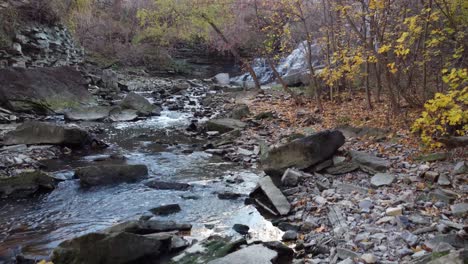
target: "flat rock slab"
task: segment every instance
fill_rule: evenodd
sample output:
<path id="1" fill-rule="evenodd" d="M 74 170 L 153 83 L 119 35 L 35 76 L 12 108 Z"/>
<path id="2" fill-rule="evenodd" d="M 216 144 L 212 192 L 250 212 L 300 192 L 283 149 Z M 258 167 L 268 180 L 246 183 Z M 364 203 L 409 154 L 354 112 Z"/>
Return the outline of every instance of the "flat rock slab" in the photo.
<path id="1" fill-rule="evenodd" d="M 149 211 L 155 215 L 168 215 L 176 213 L 181 211 L 181 206 L 180 208 L 179 204 L 167 204 L 169 205 L 164 205 L 150 209 Z"/>
<path id="2" fill-rule="evenodd" d="M 66 120 L 75 121 L 95 121 L 102 120 L 108 117 L 110 112 L 110 108 L 109 107 L 99 106 L 93 106 L 91 107 L 77 108 L 70 110 L 65 113 L 65 118 Z"/>
<path id="3" fill-rule="evenodd" d="M 350 155 L 351 155 L 353 161 L 361 165 L 361 168 L 366 171 L 375 172 L 385 172 L 390 166 L 391 165 L 389 161 L 385 159 L 377 157 L 368 153 L 359 151 L 350 151 Z"/>
<path id="4" fill-rule="evenodd" d="M 286 198 L 282 193 L 275 185 L 272 180 L 269 176 L 267 176 L 260 179 L 259 184 L 259 185 L 261 189 L 272 203 L 273 205 L 280 215 L 286 215 L 290 212 L 291 208 L 290 204 Z"/>
<path id="5" fill-rule="evenodd" d="M 371 179 L 371 186 L 377 188 L 382 186 L 386 186 L 390 185 L 394 182 L 395 178 L 395 176 L 391 174 L 385 173 L 376 173 Z"/>
<path id="6" fill-rule="evenodd" d="M 79 168 L 75 171 L 75 177 L 79 178 L 81 186 L 91 186 L 109 184 L 113 184 L 123 182 L 133 182 L 145 177 L 148 175 L 148 168 L 144 165 L 101 165 L 99 166 L 91 166 L 87 167 Z"/>
<path id="7" fill-rule="evenodd" d="M 138 118 L 138 112 L 137 110 L 129 109 L 119 110 L 121 109 L 117 110 L 114 110 L 110 112 L 110 116 L 109 117 L 111 121 L 116 122 L 122 122 L 133 121 Z"/>
<path id="8" fill-rule="evenodd" d="M 217 131 L 221 133 L 224 133 L 229 132 L 235 130 L 242 130 L 248 125 L 240 120 L 227 118 L 223 118 L 221 119 L 216 119 L 210 120 L 206 123 L 206 127 L 207 131 Z"/>
<path id="9" fill-rule="evenodd" d="M 174 221 L 152 220 L 130 220 L 132 221 L 123 222 L 113 226 L 104 230 L 104 232 L 109 233 L 114 233 L 125 232 L 137 234 L 151 234 L 160 232 L 179 231 L 188 231 L 192 229 L 192 225 L 184 223 L 178 223 Z"/>
<path id="10" fill-rule="evenodd" d="M 273 263 L 273 260 L 278 256 L 277 252 L 266 247 L 262 245 L 253 245 L 248 247 L 247 247 L 240 250 L 227 255 L 225 257 L 208 262 L 208 264 L 240 264 L 238 263 L 247 264 L 269 264 Z"/>
<path id="11" fill-rule="evenodd" d="M 145 185 L 151 188 L 161 190 L 172 190 L 185 191 L 189 189 L 190 189 L 191 185 L 186 183 L 170 182 L 161 181 L 155 180 L 151 180 L 153 181 L 146 182 Z"/>

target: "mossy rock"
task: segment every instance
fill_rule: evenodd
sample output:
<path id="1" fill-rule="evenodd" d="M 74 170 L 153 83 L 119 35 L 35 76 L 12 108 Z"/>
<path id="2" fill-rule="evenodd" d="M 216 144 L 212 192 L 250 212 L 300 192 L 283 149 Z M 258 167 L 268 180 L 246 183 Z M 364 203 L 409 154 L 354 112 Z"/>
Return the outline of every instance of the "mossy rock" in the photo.
<path id="1" fill-rule="evenodd" d="M 29 172 L 24 172 L 16 176 L 10 177 L 4 177 L 0 178 L 0 197 L 4 198 L 9 197 L 26 197 L 31 195 L 41 190 L 48 191 L 55 189 L 56 185 L 56 180 L 45 173 L 40 171 L 33 171 Z"/>
<path id="2" fill-rule="evenodd" d="M 425 155 L 422 155 L 416 158 L 416 160 L 420 161 L 429 162 L 442 161 L 447 159 L 448 158 L 448 154 L 445 152 L 436 152 L 438 153 L 433 153 Z"/>

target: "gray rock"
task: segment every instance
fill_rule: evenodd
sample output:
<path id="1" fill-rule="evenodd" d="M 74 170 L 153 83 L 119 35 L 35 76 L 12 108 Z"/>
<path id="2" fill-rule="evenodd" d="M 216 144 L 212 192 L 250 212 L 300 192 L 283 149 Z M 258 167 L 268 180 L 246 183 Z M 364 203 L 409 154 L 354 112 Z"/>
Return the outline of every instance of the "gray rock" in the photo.
<path id="1" fill-rule="evenodd" d="M 93 137 L 87 132 L 78 128 L 72 127 L 66 127 L 50 123 L 36 122 L 34 121 L 25 123 L 16 128 L 16 130 L 8 132 L 4 137 L 4 145 L 10 145 L 25 144 L 29 145 L 38 144 L 44 144 L 61 145 L 73 147 L 79 147 L 92 145 L 95 141 Z"/>
<path id="2" fill-rule="evenodd" d="M 229 85 L 230 83 L 230 78 L 229 73 L 220 73 L 214 76 L 214 80 L 217 84 L 224 85 Z"/>
<path id="3" fill-rule="evenodd" d="M 390 167 L 390 163 L 387 159 L 379 158 L 370 154 L 364 152 L 356 151 L 350 151 L 350 155 L 351 155 L 353 161 L 359 164 L 364 170 L 374 172 L 384 172 Z"/>
<path id="4" fill-rule="evenodd" d="M 391 174 L 385 173 L 376 173 L 371 179 L 371 186 L 378 188 L 378 187 L 391 185 L 394 181 L 395 180 L 395 176 Z"/>
<path id="5" fill-rule="evenodd" d="M 242 130 L 246 128 L 247 124 L 243 122 L 236 119 L 224 118 L 220 119 L 214 119 L 210 120 L 206 123 L 206 127 L 207 131 L 217 131 L 223 134 L 234 130 Z"/>
<path id="6" fill-rule="evenodd" d="M 169 205 L 164 205 L 150 209 L 149 211 L 155 215 L 167 215 L 176 213 L 181 211 L 181 209 L 179 205 L 177 204 L 167 204 Z"/>
<path id="7" fill-rule="evenodd" d="M 448 154 L 444 152 L 441 152 L 437 153 L 433 153 L 425 155 L 420 156 L 415 159 L 418 160 L 426 162 L 430 162 L 446 160 L 448 156 Z"/>
<path id="8" fill-rule="evenodd" d="M 111 69 L 104 69 L 102 73 L 102 86 L 106 89 L 115 92 L 120 92 L 119 86 L 118 83 L 118 77 L 116 72 Z"/>
<path id="9" fill-rule="evenodd" d="M 116 122 L 124 122 L 133 121 L 138 118 L 138 112 L 137 110 L 129 109 L 115 109 L 111 111 L 109 117 L 111 121 Z"/>
<path id="10" fill-rule="evenodd" d="M 463 248 L 468 247 L 468 243 L 467 240 L 461 237 L 456 234 L 449 234 L 445 235 L 438 235 L 432 238 L 425 242 L 425 246 L 431 249 L 435 249 L 441 243 L 446 243 L 456 248 Z"/>
<path id="11" fill-rule="evenodd" d="M 329 131 L 327 130 L 302 138 L 296 140 L 276 148 L 269 150 L 267 154 L 261 159 L 262 166 L 265 172 L 270 175 L 280 177 L 285 171 L 288 168 L 294 167 L 298 169 L 305 169 L 319 163 L 332 157 L 336 150 L 344 144 L 344 136 L 338 131 Z"/>
<path id="12" fill-rule="evenodd" d="M 461 217 L 465 216 L 468 212 L 468 203 L 459 203 L 451 206 L 451 210 L 453 215 L 460 217 Z"/>
<path id="13" fill-rule="evenodd" d="M 364 212 L 369 213 L 374 206 L 372 201 L 368 200 L 364 200 L 359 202 L 359 206 L 362 212 Z"/>
<path id="14" fill-rule="evenodd" d="M 282 185 L 290 187 L 294 187 L 298 185 L 298 182 L 302 174 L 298 171 L 288 168 L 283 175 L 281 179 L 281 181 Z"/>
<path id="15" fill-rule="evenodd" d="M 287 231 L 283 234 L 282 239 L 284 241 L 289 241 L 296 240 L 298 236 L 297 232 L 292 230 L 289 230 Z"/>
<path id="16" fill-rule="evenodd" d="M 438 179 L 437 182 L 438 185 L 445 186 L 451 185 L 451 182 L 448 176 L 449 175 L 443 174 L 441 174 Z"/>
<path id="17" fill-rule="evenodd" d="M 364 261 L 364 262 L 369 264 L 376 263 L 377 261 L 377 260 L 376 256 L 370 253 L 366 253 L 361 256 L 362 261 L 363 259 Z"/>
<path id="18" fill-rule="evenodd" d="M 250 112 L 248 106 L 245 104 L 237 104 L 239 105 L 235 105 L 233 109 L 231 111 L 228 116 L 230 118 L 237 119 L 241 119 L 249 116 L 250 114 Z"/>
<path id="19" fill-rule="evenodd" d="M 457 175 L 466 173 L 468 172 L 468 168 L 465 161 L 459 161 L 454 167 L 453 171 L 453 175 Z"/>
<path id="20" fill-rule="evenodd" d="M 125 222 L 120 223 L 104 230 L 103 232 L 108 233 L 119 233 L 124 232 L 138 234 L 149 234 L 161 232 L 178 231 L 188 231 L 192 229 L 192 225 L 184 223 L 179 223 L 172 221 L 167 221 L 155 220 L 149 219 L 151 220 L 133 220 Z"/>
<path id="21" fill-rule="evenodd" d="M 132 109 L 138 111 L 138 114 L 146 116 L 152 115 L 156 115 L 160 114 L 160 110 L 157 106 L 152 104 L 145 98 L 144 97 L 133 92 L 130 92 L 121 103 L 120 106 L 124 109 Z"/>
<path id="22" fill-rule="evenodd" d="M 337 248 L 337 251 L 336 251 L 338 258 L 343 260 L 348 258 L 353 259 L 359 258 L 359 256 L 356 252 L 343 248 Z"/>
<path id="23" fill-rule="evenodd" d="M 95 121 L 102 120 L 108 117 L 109 116 L 110 108 L 108 107 L 98 106 L 94 106 L 92 107 L 83 107 L 75 108 L 66 112 L 65 114 L 65 118 L 66 120 L 75 121 Z"/>
<path id="24" fill-rule="evenodd" d="M 13 111 L 18 112 L 32 112 L 40 114 L 48 114 L 56 112 L 61 112 L 65 109 L 82 105 L 89 105 L 94 103 L 94 100 L 84 84 L 85 82 L 80 73 L 71 67 L 55 67 L 51 68 L 24 69 L 14 68 L 0 69 L 0 83 L 4 84 L 0 86 L 0 104 Z"/>
<path id="25" fill-rule="evenodd" d="M 414 247 L 418 244 L 419 240 L 419 237 L 415 235 L 408 231 L 405 231 L 401 233 L 400 236 L 410 247 Z"/>
<path id="26" fill-rule="evenodd" d="M 286 198 L 281 192 L 274 184 L 270 177 L 268 176 L 261 178 L 259 182 L 259 187 L 271 202 L 280 215 L 286 215 L 290 212 L 291 208 L 291 206 Z"/>
<path id="27" fill-rule="evenodd" d="M 75 171 L 75 177 L 79 178 L 81 186 L 90 186 L 108 184 L 113 184 L 123 182 L 133 182 L 145 177 L 148 175 L 148 168 L 144 165 L 100 165 L 98 166 L 91 166 L 87 167 L 79 168 Z"/>
<path id="28" fill-rule="evenodd" d="M 57 183 L 55 179 L 51 177 L 47 174 L 39 171 L 33 171 L 31 172 L 24 172 L 18 175 L 11 177 L 0 177 L 0 197 L 4 198 L 9 197 L 24 197 L 29 196 L 41 190 L 46 191 L 50 191 L 55 189 Z"/>
<path id="29" fill-rule="evenodd" d="M 58 247 L 54 249 L 51 259 L 54 263 L 61 264 L 61 263 L 74 264 L 88 263 L 89 264 L 120 264 L 129 263 L 145 257 L 157 257 L 170 247 L 171 239 L 162 240 L 147 237 L 135 234 L 123 232 L 124 233 L 112 233 L 108 234 L 100 233 L 92 233 L 70 240 L 62 242 Z"/>
<path id="30" fill-rule="evenodd" d="M 242 263 L 249 264 L 271 264 L 278 256 L 277 252 L 261 244 L 252 245 L 227 255 L 221 258 L 208 262 L 208 264 L 237 264 Z"/>
<path id="31" fill-rule="evenodd" d="M 351 162 L 348 162 L 344 161 L 326 169 L 326 173 L 334 175 L 346 174 L 347 173 L 352 172 L 358 169 L 359 169 L 359 165 L 355 163 Z"/>
<path id="32" fill-rule="evenodd" d="M 465 263 L 468 258 L 468 253 L 466 249 L 464 250 L 460 250 L 438 258 L 435 256 L 433 257 L 437 259 L 432 260 L 426 264 L 461 264 Z"/>

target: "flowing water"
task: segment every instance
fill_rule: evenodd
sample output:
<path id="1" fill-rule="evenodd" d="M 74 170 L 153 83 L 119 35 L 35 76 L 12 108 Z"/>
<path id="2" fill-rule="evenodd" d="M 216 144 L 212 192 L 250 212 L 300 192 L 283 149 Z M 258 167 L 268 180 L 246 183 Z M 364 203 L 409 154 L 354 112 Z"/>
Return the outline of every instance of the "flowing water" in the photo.
<path id="1" fill-rule="evenodd" d="M 48 170 L 56 176 L 64 179 L 53 192 L 27 199 L 0 201 L 0 257 L 10 256 L 21 252 L 28 256 L 42 257 L 48 255 L 55 246 L 62 241 L 87 233 L 100 230 L 122 221 L 139 218 L 142 214 L 148 214 L 148 210 L 163 204 L 178 203 L 182 209 L 180 213 L 156 218 L 186 222 L 193 224 L 191 236 L 200 239 L 215 233 L 234 235 L 231 226 L 236 223 L 248 224 L 251 228 L 252 239 L 276 240 L 281 236 L 281 232 L 264 219 L 254 208 L 243 203 L 243 199 L 233 200 L 219 200 L 216 191 L 232 191 L 247 195 L 255 186 L 259 176 L 256 171 L 241 168 L 236 164 L 225 162 L 220 158 L 201 151 L 192 151 L 195 145 L 199 146 L 205 142 L 186 136 L 176 128 L 185 128 L 193 117 L 190 111 L 180 112 L 164 110 L 161 116 L 130 123 L 98 124 L 84 123 L 80 126 L 97 126 L 105 130 L 100 136 L 111 145 L 107 150 L 93 153 L 78 153 L 46 162 Z M 101 164 L 106 162 L 126 162 L 130 164 L 146 164 L 149 170 L 149 178 L 189 183 L 194 186 L 190 191 L 157 190 L 144 186 L 144 180 L 140 182 L 88 188 L 81 188 L 77 179 L 73 179 L 73 169 L 81 166 Z M 98 161 L 112 153 L 124 154 L 126 161 Z M 225 178 L 241 177 L 244 181 L 238 184 L 226 184 Z"/>

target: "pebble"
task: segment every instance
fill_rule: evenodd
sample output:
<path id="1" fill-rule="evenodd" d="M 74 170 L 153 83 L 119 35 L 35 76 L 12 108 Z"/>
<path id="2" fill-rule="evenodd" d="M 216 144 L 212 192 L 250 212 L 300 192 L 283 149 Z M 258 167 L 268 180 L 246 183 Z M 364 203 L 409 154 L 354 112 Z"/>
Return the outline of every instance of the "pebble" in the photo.
<path id="1" fill-rule="evenodd" d="M 298 235 L 296 231 L 290 230 L 288 231 L 287 231 L 283 234 L 282 239 L 283 241 L 287 241 L 296 240 Z"/>
<path id="2" fill-rule="evenodd" d="M 389 216 L 397 216 L 402 215 L 402 208 L 400 207 L 395 207 L 393 208 L 389 208 L 386 210 L 386 214 Z"/>
<path id="3" fill-rule="evenodd" d="M 367 200 L 361 200 L 363 201 L 359 202 L 359 207 L 361 210 L 361 212 L 364 212 L 369 213 L 374 206 L 372 202 L 373 201 Z"/>
<path id="4" fill-rule="evenodd" d="M 372 263 L 376 263 L 377 261 L 377 257 L 376 259 L 375 255 L 368 253 L 361 255 L 361 259 L 365 261 L 365 263 L 371 264 Z"/>

